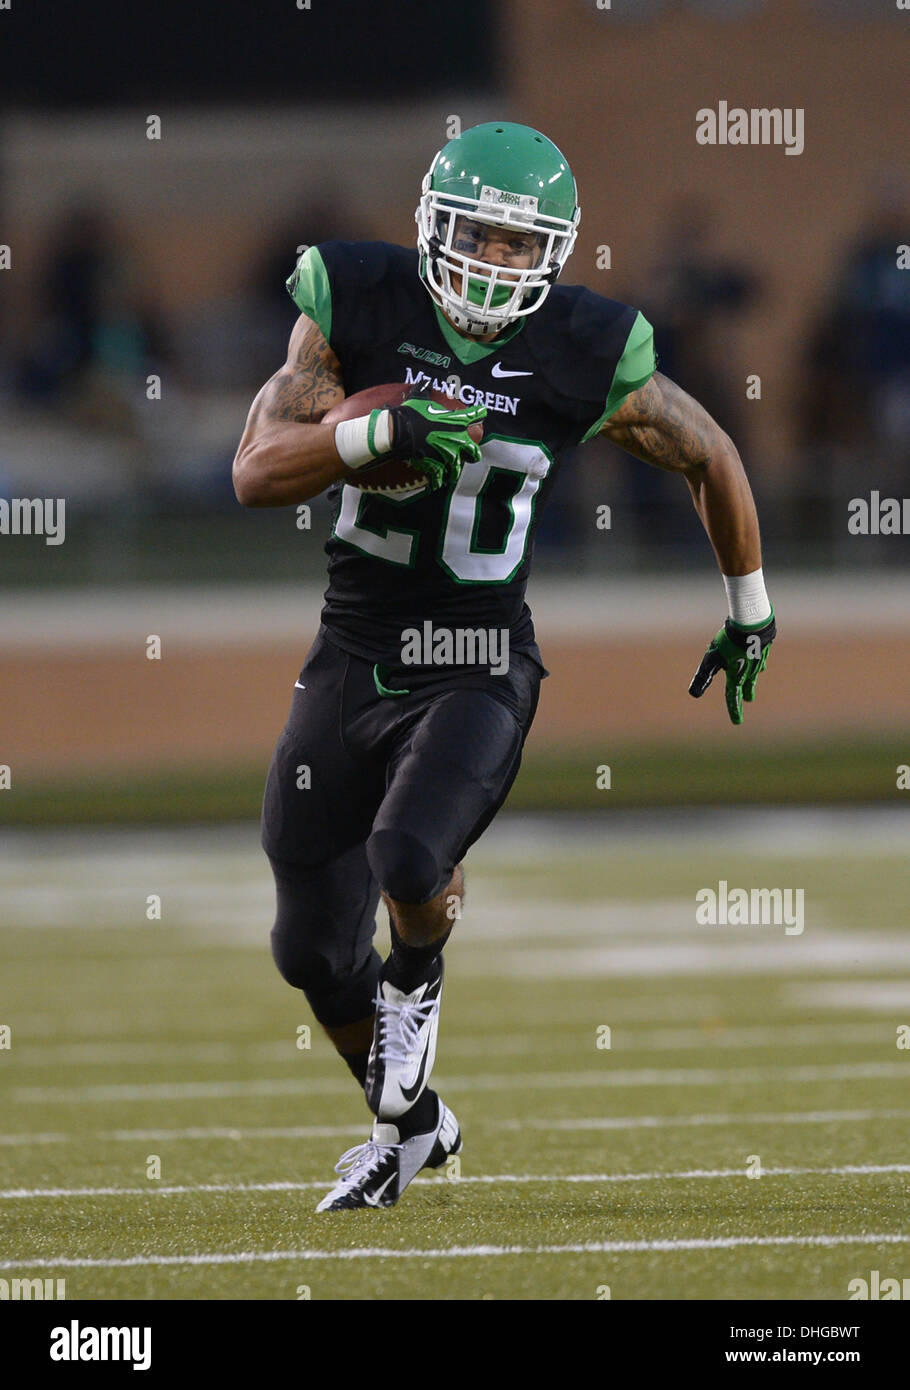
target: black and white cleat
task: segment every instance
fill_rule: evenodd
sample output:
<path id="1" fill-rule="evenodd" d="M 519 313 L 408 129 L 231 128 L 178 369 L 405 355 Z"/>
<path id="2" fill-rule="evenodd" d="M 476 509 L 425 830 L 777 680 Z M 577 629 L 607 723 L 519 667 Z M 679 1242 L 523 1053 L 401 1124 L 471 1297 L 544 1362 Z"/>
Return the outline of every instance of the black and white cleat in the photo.
<path id="1" fill-rule="evenodd" d="M 370 1110 L 383 1121 L 393 1121 L 406 1113 L 416 1102 L 428 1083 L 435 1059 L 444 968 L 440 958 L 438 975 L 407 995 L 387 981 L 381 981 L 377 993 L 374 1032 L 368 1063 L 365 1093 Z"/>
<path id="2" fill-rule="evenodd" d="M 401 1140 L 397 1126 L 376 1120 L 369 1140 L 344 1153 L 334 1169 L 340 1176 L 338 1182 L 316 1207 L 317 1212 L 387 1207 L 394 1206 L 407 1186 L 422 1168 L 437 1168 L 443 1165 L 448 1157 L 461 1151 L 462 1137 L 458 1123 L 452 1111 L 440 1099 L 437 1124 L 432 1131 Z"/>

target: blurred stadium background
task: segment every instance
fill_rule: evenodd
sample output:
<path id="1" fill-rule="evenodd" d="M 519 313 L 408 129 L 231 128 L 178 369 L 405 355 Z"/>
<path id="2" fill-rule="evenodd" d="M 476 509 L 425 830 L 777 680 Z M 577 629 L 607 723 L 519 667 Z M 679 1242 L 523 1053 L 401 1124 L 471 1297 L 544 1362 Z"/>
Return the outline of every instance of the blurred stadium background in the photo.
<path id="1" fill-rule="evenodd" d="M 456 10 L 413 0 L 193 5 L 163 0 L 150 7 L 71 7 L 16 6 L 0 17 L 0 241 L 12 254 L 0 280 L 0 497 L 65 497 L 66 543 L 0 535 L 0 758 L 12 781 L 1 793 L 0 919 L 7 926 L 4 1013 L 15 1025 L 3 1192 L 136 1182 L 146 1151 L 168 1141 L 183 1183 L 299 1175 L 300 1141 L 260 1150 L 306 1094 L 311 1187 L 362 1120 L 355 1098 L 327 1101 L 341 1074 L 320 1040 L 314 1081 L 286 1082 L 299 1006 L 272 969 L 266 944 L 272 889 L 254 825 L 268 760 L 319 617 L 329 508 L 320 498 L 304 531 L 291 511 L 244 512 L 233 498 L 229 468 L 252 395 L 281 362 L 295 311 L 283 287 L 301 245 L 334 236 L 411 242 L 420 177 L 451 126 L 504 117 L 540 127 L 566 151 L 579 183 L 583 222 L 566 278 L 641 307 L 654 324 L 661 368 L 704 402 L 739 444 L 760 508 L 768 584 L 782 631 L 743 728 L 729 726 L 719 689 L 695 705 L 685 688 L 725 609 L 715 563 L 682 484 L 594 441 L 564 471 L 541 532 L 529 597 L 550 676 L 510 806 L 477 853 L 477 914 L 453 977 L 449 1052 L 487 1169 L 520 1161 L 493 1136 L 476 1035 L 495 1020 L 516 1085 L 505 1113 L 586 1133 L 591 1091 L 538 1088 L 521 1071 L 601 1065 L 588 1036 L 603 1018 L 628 1027 L 617 1046 L 647 1054 L 627 1083 L 609 1154 L 618 1167 L 728 1169 L 762 1142 L 753 1127 L 798 1106 L 782 1164 L 886 1163 L 907 1151 L 893 1034 L 908 997 L 901 766 L 910 762 L 910 572 L 907 537 L 850 535 L 849 499 L 909 492 L 910 272 L 896 270 L 897 246 L 910 240 L 906 99 L 910 17 L 887 0 L 615 0 L 607 11 L 591 0 L 462 0 Z M 150 1201 L 102 1198 L 74 1228 L 65 1198 L 29 1198 L 9 1248 L 20 1263 L 74 1253 L 109 1263 L 77 1286 L 91 1296 L 289 1296 L 271 1272 L 244 1284 L 108 1267 L 150 1249 L 301 1242 L 259 1197 L 252 1225 L 219 1198 L 174 1200 L 172 1229 Z M 636 1297 L 838 1297 L 867 1254 L 700 1265 L 650 1255 L 617 1287 Z M 690 889 L 738 871 L 743 882 L 808 884 L 822 938 L 716 950 L 694 942 Z M 769 1223 L 753 1190 L 731 1213 L 723 1182 L 708 1183 L 693 1206 L 629 1200 L 608 1232 L 636 1240 L 719 1232 L 737 1239 L 795 1230 L 785 1206 Z M 694 112 L 718 104 L 805 108 L 806 150 L 698 146 Z M 801 1180 L 807 1232 L 894 1230 L 892 1177 L 875 1177 L 832 1216 L 827 1177 Z M 427 1192 L 398 1234 L 385 1222 L 382 1239 L 427 1242 L 421 1212 L 467 1240 L 512 1235 L 510 1207 L 452 1209 Z M 598 1254 L 542 1287 L 536 1273 L 451 1284 L 465 1296 L 592 1296 L 605 1262 Z M 544 1172 L 602 1169 L 601 1135 L 578 1150 L 523 1136 L 521 1161 Z M 679 1130 L 666 1150 L 651 1135 L 706 1109 L 748 1112 L 753 1129 Z M 553 1198 L 523 1193 L 528 1242 L 552 1240 Z M 564 1239 L 589 1239 L 591 1212 L 577 1187 L 564 1214 Z M 319 1286 L 334 1296 L 375 1297 L 354 1267 Z M 554 974 L 573 983 L 578 1016 L 567 1020 L 543 982 Z M 154 943 L 144 934 L 146 893 L 163 893 L 166 912 Z M 385 1289 L 418 1297 L 401 1261 Z M 736 830 L 729 809 L 749 803 L 768 808 Z M 528 930 L 536 948 L 518 963 L 514 944 Z M 838 815 L 783 810 L 837 801 Z M 162 660 L 145 658 L 149 635 L 161 637 Z M 761 400 L 746 398 L 748 374 L 761 377 Z M 233 820 L 213 832 L 168 827 Z"/>
<path id="2" fill-rule="evenodd" d="M 877 3 L 669 3 L 465 3 L 454 27 L 439 8 L 398 3 L 391 23 L 367 0 L 343 8 L 219 4 L 203 33 L 166 2 L 143 25 L 108 6 L 91 61 L 75 60 L 84 21 L 74 11 L 43 34 L 40 8 L 5 16 L 0 215 L 12 259 L 0 307 L 0 497 L 65 496 L 66 543 L 53 547 L 32 536 L 0 538 L 2 733 L 14 786 L 0 801 L 4 818 L 254 813 L 262 770 L 318 618 L 328 503 L 316 502 L 309 531 L 288 511 L 245 513 L 233 499 L 229 466 L 251 397 L 280 362 L 295 312 L 283 286 L 300 245 L 333 236 L 411 241 L 421 175 L 455 118 L 465 126 L 501 114 L 545 129 L 572 159 L 584 212 L 570 278 L 641 307 L 655 324 L 661 367 L 706 404 L 739 444 L 760 506 L 767 574 L 784 633 L 745 729 L 727 730 L 718 703 L 690 706 L 684 687 L 723 610 L 713 557 L 680 483 L 594 441 L 565 470 L 542 527 L 530 595 L 551 672 L 516 802 L 593 804 L 591 761 L 618 767 L 610 802 L 709 799 L 719 781 L 697 777 L 707 749 L 723 750 L 726 799 L 894 796 L 907 703 L 907 538 L 848 534 L 849 499 L 906 490 L 910 412 L 910 280 L 896 268 L 896 247 L 907 238 L 910 191 L 901 91 L 907 53 L 906 15 Z M 806 108 L 806 152 L 788 158 L 781 147 L 701 147 L 694 140 L 695 110 L 718 102 Z M 147 634 L 161 635 L 164 660 L 145 661 Z M 161 139 L 146 139 L 148 116 L 161 116 Z M 749 374 L 761 378 L 761 400 L 746 399 Z M 596 527 L 598 505 L 611 507 L 611 530 Z M 160 377 L 160 399 L 148 399 L 148 377 Z"/>

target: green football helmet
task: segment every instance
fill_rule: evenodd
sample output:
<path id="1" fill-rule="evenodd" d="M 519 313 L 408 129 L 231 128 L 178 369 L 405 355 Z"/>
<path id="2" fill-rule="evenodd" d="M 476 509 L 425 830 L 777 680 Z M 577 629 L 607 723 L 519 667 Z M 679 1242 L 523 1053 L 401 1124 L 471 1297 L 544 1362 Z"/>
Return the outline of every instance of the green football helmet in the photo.
<path id="1" fill-rule="evenodd" d="M 420 276 L 432 298 L 460 332 L 483 338 L 494 336 L 516 320 L 540 308 L 574 247 L 580 215 L 575 182 L 567 161 L 552 142 L 534 129 L 513 123 L 493 122 L 473 127 L 441 148 L 424 179 L 417 213 Z M 495 265 L 464 252 L 471 240 L 457 234 L 467 221 L 516 231 L 532 239 L 536 249 L 535 264 L 524 270 Z M 460 289 L 456 289 L 452 276 L 460 277 Z"/>

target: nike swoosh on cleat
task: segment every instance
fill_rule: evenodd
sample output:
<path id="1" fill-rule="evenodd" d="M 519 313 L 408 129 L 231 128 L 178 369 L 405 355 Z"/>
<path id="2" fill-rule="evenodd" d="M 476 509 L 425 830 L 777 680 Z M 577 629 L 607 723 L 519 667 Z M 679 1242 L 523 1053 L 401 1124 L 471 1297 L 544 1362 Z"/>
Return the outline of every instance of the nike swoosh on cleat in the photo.
<path id="1" fill-rule="evenodd" d="M 532 371 L 511 370 L 505 369 L 498 362 L 493 365 L 491 372 L 492 376 L 498 378 L 505 378 L 534 375 Z"/>
<path id="2" fill-rule="evenodd" d="M 395 1174 L 392 1174 L 383 1184 L 373 1196 L 364 1191 L 363 1198 L 365 1204 L 371 1207 L 379 1207 L 380 1203 L 378 1199 L 381 1197 L 385 1190 L 394 1179 Z"/>
<path id="3" fill-rule="evenodd" d="M 404 1099 L 411 1102 L 415 1101 L 422 1087 L 424 1079 L 424 1075 L 429 1048 L 427 1047 L 423 1053 L 417 1078 L 413 1086 L 411 1087 L 400 1086 L 400 1093 Z"/>

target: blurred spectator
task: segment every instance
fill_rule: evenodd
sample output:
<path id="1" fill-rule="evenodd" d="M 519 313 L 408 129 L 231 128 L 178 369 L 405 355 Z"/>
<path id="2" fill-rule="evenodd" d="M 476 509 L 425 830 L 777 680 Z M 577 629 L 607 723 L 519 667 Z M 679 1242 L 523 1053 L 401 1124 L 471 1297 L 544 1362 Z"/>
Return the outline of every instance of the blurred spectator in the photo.
<path id="1" fill-rule="evenodd" d="M 187 383 L 200 389 L 254 393 L 279 368 L 285 357 L 289 336 L 298 313 L 285 287 L 298 257 L 297 247 L 335 238 L 350 240 L 369 239 L 371 234 L 331 190 L 318 201 L 313 201 L 286 215 L 281 225 L 266 226 L 259 251 L 252 255 L 244 282 L 231 288 L 215 300 L 195 306 L 179 316 L 175 329 L 182 374 Z"/>
<path id="2" fill-rule="evenodd" d="M 654 324 L 660 370 L 694 396 L 735 439 L 742 432 L 743 381 L 731 359 L 730 340 L 733 323 L 754 305 L 760 288 L 759 280 L 750 267 L 725 258 L 715 248 L 716 221 L 700 199 L 688 198 L 679 201 L 670 212 L 663 249 L 653 272 L 645 312 Z"/>
<path id="3" fill-rule="evenodd" d="M 762 286 L 751 268 L 724 257 L 715 249 L 716 220 L 700 199 L 684 198 L 671 208 L 656 266 L 646 281 L 647 293 L 639 297 L 644 314 L 654 326 L 659 371 L 672 379 L 704 406 L 745 453 L 744 373 L 739 371 L 731 345 L 732 330 L 739 318 L 755 303 Z M 638 532 L 643 540 L 687 550 L 702 543 L 696 528 L 691 526 L 673 481 L 643 465 L 628 474 L 629 504 L 636 515 Z"/>
<path id="4" fill-rule="evenodd" d="M 131 432 L 131 397 L 136 387 L 165 355 L 162 326 L 147 294 L 135 257 L 115 228 L 110 214 L 98 205 L 83 201 L 70 207 L 50 234 L 47 260 L 36 276 L 37 312 L 18 365 L 17 387 L 25 402 L 65 405 L 76 418 L 99 427 Z"/>
<path id="5" fill-rule="evenodd" d="M 895 189 L 878 200 L 848 253 L 809 345 L 808 373 L 800 410 L 802 443 L 863 452 L 864 458 L 878 469 L 882 483 L 887 473 L 906 479 L 910 462 L 910 279 L 910 272 L 898 269 L 898 247 L 910 240 L 904 194 Z"/>
<path id="6" fill-rule="evenodd" d="M 297 261 L 297 246 L 315 245 L 327 240 L 369 240 L 371 234 L 338 195 L 329 192 L 321 199 L 303 204 L 286 217 L 283 226 L 275 229 L 265 245 L 251 276 L 251 284 L 263 303 L 269 300 L 283 307 L 290 302 L 285 283 Z"/>

